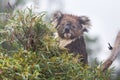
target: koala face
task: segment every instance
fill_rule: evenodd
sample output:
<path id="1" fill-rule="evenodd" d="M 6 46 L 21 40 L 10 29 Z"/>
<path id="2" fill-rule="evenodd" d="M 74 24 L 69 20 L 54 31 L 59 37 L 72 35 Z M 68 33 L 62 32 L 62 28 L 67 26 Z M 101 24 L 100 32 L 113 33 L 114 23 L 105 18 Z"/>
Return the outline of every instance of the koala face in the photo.
<path id="1" fill-rule="evenodd" d="M 64 14 L 60 12 L 56 12 L 53 16 L 53 22 L 56 24 L 55 27 L 57 30 L 59 37 L 61 37 L 63 39 L 72 39 L 77 38 L 83 35 L 83 32 L 87 31 L 87 29 L 90 25 L 90 19 L 89 21 L 88 17 L 84 16 L 80 16 L 80 17 L 68 14 Z"/>

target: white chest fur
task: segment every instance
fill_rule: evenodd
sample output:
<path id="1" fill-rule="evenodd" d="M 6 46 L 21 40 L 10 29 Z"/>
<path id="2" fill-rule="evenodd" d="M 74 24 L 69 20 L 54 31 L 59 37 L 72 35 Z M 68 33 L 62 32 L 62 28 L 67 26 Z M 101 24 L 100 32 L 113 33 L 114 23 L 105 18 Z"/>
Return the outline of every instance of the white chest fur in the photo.
<path id="1" fill-rule="evenodd" d="M 57 32 L 55 33 L 54 34 L 54 38 L 56 38 L 54 39 L 59 38 L 59 45 L 59 48 L 64 49 L 66 45 L 70 44 L 72 42 L 76 40 L 74 39 L 67 39 L 69 40 L 65 39 L 60 39 Z"/>
<path id="2" fill-rule="evenodd" d="M 61 48 L 66 48 L 64 47 L 74 41 L 74 39 L 72 40 L 60 39 L 59 44 L 60 49 Z"/>

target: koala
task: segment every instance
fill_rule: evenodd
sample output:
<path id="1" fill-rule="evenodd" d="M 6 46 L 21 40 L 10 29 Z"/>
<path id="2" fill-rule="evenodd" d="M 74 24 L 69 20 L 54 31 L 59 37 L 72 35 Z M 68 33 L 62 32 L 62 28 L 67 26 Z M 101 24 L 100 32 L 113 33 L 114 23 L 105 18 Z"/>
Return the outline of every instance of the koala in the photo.
<path id="1" fill-rule="evenodd" d="M 90 19 L 88 17 L 84 16 L 77 16 L 69 14 L 65 14 L 59 11 L 58 11 L 53 14 L 52 23 L 53 23 L 55 28 L 56 28 L 58 35 L 58 36 L 60 39 L 59 47 L 61 48 L 65 48 L 67 49 L 69 53 L 73 53 L 74 56 L 79 55 L 80 55 L 80 59 L 79 57 L 78 62 L 84 62 L 82 63 L 87 64 L 88 62 L 86 47 L 85 41 L 84 38 L 84 32 L 87 32 L 90 26 L 91 26 Z"/>

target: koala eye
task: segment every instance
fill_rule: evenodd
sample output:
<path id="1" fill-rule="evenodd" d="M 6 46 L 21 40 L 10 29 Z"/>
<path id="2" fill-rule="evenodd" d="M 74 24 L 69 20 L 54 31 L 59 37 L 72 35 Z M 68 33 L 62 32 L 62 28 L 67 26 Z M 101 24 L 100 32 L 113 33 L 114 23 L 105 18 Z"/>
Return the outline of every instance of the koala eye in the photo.
<path id="1" fill-rule="evenodd" d="M 80 29 L 81 28 L 84 26 L 80 25 Z"/>
<path id="2" fill-rule="evenodd" d="M 69 23 L 67 23 L 66 26 L 71 26 L 71 24 Z"/>
<path id="3" fill-rule="evenodd" d="M 71 27 L 75 28 L 77 27 L 73 26 Z"/>
<path id="4" fill-rule="evenodd" d="M 64 26 L 64 24 L 60 24 L 63 26 Z"/>

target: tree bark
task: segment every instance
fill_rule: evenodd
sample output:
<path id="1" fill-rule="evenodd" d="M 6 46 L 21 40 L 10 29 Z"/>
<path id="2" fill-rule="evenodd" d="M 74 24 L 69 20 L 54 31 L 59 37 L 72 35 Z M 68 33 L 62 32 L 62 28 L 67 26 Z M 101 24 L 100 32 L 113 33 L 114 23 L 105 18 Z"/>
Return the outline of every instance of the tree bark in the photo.
<path id="1" fill-rule="evenodd" d="M 116 38 L 113 48 L 111 52 L 111 54 L 108 58 L 107 60 L 104 60 L 106 61 L 102 64 L 101 68 L 103 72 L 106 70 L 107 70 L 117 57 L 120 52 L 120 31 L 119 31 Z"/>

